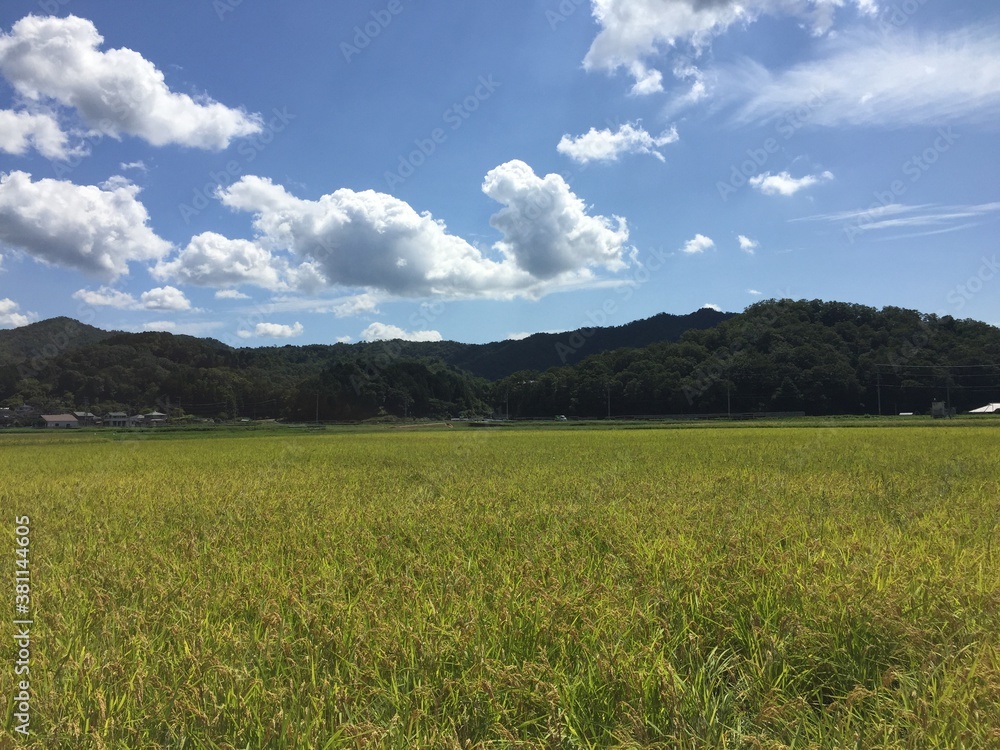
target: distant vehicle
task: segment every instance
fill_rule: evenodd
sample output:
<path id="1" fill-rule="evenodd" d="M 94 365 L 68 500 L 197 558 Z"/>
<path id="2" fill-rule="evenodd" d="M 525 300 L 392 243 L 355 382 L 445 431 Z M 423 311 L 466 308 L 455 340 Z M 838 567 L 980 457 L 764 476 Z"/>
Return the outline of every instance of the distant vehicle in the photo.
<path id="1" fill-rule="evenodd" d="M 564 415 L 556 415 L 554 420 L 561 421 L 566 421 L 567 417 Z"/>

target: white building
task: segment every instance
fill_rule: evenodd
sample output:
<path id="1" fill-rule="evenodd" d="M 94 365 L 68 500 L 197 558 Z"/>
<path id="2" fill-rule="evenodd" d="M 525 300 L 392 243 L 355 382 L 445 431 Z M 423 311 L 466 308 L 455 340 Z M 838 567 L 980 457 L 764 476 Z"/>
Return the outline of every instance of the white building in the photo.
<path id="1" fill-rule="evenodd" d="M 130 420 L 127 414 L 123 412 L 109 412 L 104 419 L 104 425 L 112 427 L 123 428 L 131 426 Z"/>
<path id="2" fill-rule="evenodd" d="M 42 415 L 41 418 L 47 428 L 79 428 L 80 424 L 76 417 L 71 414 L 61 414 L 57 415 Z"/>
<path id="3" fill-rule="evenodd" d="M 971 410 L 970 413 L 975 414 L 989 414 L 1000 413 L 1000 403 L 990 403 L 985 406 L 975 409 Z"/>

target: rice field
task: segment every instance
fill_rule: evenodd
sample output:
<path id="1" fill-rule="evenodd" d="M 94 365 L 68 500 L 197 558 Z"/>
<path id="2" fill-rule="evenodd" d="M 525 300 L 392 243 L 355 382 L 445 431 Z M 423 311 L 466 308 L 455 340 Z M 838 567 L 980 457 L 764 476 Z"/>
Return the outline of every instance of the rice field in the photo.
<path id="1" fill-rule="evenodd" d="M 1000 429 L 958 425 L 898 429 L 848 427 L 694 429 L 380 430 L 141 439 L 104 433 L 0 435 L 0 466 L 7 633 L 13 631 L 16 517 L 30 516 L 31 602 L 30 735 L 16 732 L 17 644 L 7 636 L 0 647 L 0 748 L 753 748 L 999 748 L 1000 740 Z"/>

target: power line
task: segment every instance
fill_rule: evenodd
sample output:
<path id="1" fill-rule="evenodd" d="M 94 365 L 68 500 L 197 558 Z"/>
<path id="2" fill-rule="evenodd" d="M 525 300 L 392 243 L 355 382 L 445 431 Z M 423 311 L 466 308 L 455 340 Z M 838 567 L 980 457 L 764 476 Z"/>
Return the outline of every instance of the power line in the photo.
<path id="1" fill-rule="evenodd" d="M 875 364 L 875 367 L 886 367 L 897 370 L 904 369 L 956 369 L 989 368 L 1000 369 L 1000 364 L 960 365 L 948 365 L 944 364 L 938 365 L 911 365 L 905 364 L 903 365 L 888 363 Z"/>

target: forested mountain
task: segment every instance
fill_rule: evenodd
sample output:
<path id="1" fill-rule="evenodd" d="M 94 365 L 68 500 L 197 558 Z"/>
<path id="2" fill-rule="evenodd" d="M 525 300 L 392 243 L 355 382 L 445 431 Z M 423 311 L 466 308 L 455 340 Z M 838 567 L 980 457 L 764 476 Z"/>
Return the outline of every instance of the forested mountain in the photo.
<path id="1" fill-rule="evenodd" d="M 589 356 L 606 351 L 625 347 L 636 348 L 660 342 L 677 341 L 686 331 L 711 328 L 735 315 L 703 307 L 696 312 L 681 316 L 662 313 L 650 318 L 614 327 L 590 327 L 562 333 L 538 333 L 519 340 L 510 340 L 479 345 L 471 345 L 454 342 L 400 342 L 404 354 L 409 356 L 433 357 L 492 381 L 525 369 L 540 370 L 577 363 Z M 363 349 L 366 344 L 357 344 L 353 346 Z"/>
<path id="2" fill-rule="evenodd" d="M 490 414 L 488 378 L 502 377 L 517 370 L 571 363 L 609 348 L 678 339 L 688 329 L 709 327 L 733 316 L 705 308 L 685 316 L 662 314 L 614 328 L 591 328 L 559 334 L 537 334 L 522 340 L 473 345 L 451 342 L 385 342 L 234 349 L 216 340 L 164 333 L 108 333 L 63 317 L 0 333 L 0 403 L 31 403 L 47 411 L 86 407 L 97 413 L 117 409 L 133 412 L 153 408 L 210 417 L 284 417 L 315 420 L 318 409 L 320 419 L 363 419 L 383 413 L 425 417 L 464 413 Z"/>
<path id="3" fill-rule="evenodd" d="M 88 408 L 98 414 L 119 409 L 133 413 L 154 408 L 178 416 L 356 420 L 382 415 L 429 417 L 504 415 L 523 417 L 690 414 L 800 410 L 812 414 L 927 412 L 933 399 L 946 400 L 962 411 L 1000 398 L 1000 329 L 975 321 L 934 316 L 892 307 L 881 309 L 838 302 L 773 300 L 761 302 L 708 328 L 711 310 L 687 316 L 662 316 L 616 328 L 597 328 L 478 346 L 447 342 L 389 342 L 234 349 L 218 341 L 163 333 L 106 333 L 81 324 L 79 340 L 48 342 L 69 318 L 0 333 L 0 407 L 29 403 L 49 412 Z"/>
<path id="4" fill-rule="evenodd" d="M 0 331 L 0 364 L 29 362 L 33 359 L 48 358 L 99 342 L 114 334 L 67 317 L 57 317 L 14 329 Z"/>
<path id="5" fill-rule="evenodd" d="M 514 374 L 494 384 L 494 391 L 505 395 L 512 417 L 543 416 L 556 413 L 606 415 L 610 400 L 612 415 L 697 414 L 735 412 L 802 411 L 812 414 L 928 413 L 932 400 L 946 400 L 961 412 L 1000 399 L 1000 329 L 980 322 L 928 315 L 894 307 L 876 308 L 835 302 L 781 300 L 761 302 L 711 330 L 689 331 L 676 343 L 655 344 L 641 349 L 620 349 L 586 359 L 577 366 Z"/>

